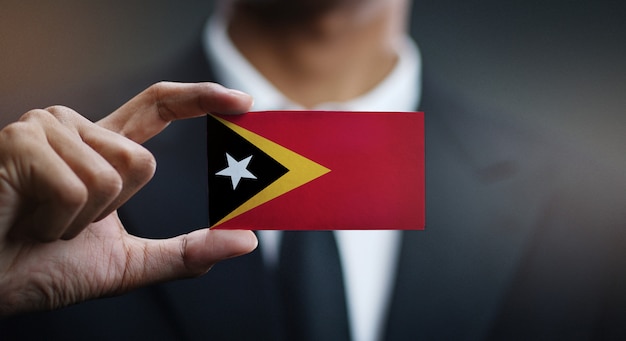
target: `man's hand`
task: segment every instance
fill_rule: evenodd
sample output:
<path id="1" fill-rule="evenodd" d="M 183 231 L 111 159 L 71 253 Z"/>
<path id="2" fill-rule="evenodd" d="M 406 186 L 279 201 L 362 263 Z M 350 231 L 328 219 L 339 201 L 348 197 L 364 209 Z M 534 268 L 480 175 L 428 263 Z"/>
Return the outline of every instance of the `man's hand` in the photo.
<path id="1" fill-rule="evenodd" d="M 157 83 L 141 93 L 95 125 L 69 108 L 57 106 L 28 112 L 20 120 L 0 130 L 0 316 L 35 310 L 53 309 L 100 296 L 118 294 L 147 284 L 204 274 L 217 261 L 251 252 L 258 245 L 254 234 L 249 231 L 203 230 L 165 240 L 148 240 L 128 235 L 117 216 L 116 209 L 151 179 L 156 165 L 152 154 L 139 145 L 160 132 L 173 120 L 201 116 L 207 113 L 242 113 L 250 108 L 252 100 L 249 96 L 212 83 L 191 84 Z"/>

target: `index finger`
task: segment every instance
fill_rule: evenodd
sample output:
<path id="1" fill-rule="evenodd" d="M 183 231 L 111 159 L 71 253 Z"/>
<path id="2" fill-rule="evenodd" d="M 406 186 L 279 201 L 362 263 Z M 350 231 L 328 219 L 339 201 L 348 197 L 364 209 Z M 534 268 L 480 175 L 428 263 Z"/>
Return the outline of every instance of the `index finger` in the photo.
<path id="1" fill-rule="evenodd" d="M 243 113 L 249 110 L 252 105 L 252 97 L 236 90 L 229 89 L 215 83 L 185 83 L 161 82 L 153 85 L 136 96 L 108 116 L 96 123 L 101 126 L 126 137 L 138 143 L 142 143 L 162 131 L 170 122 L 175 120 L 202 116 L 208 113 L 231 114 Z"/>

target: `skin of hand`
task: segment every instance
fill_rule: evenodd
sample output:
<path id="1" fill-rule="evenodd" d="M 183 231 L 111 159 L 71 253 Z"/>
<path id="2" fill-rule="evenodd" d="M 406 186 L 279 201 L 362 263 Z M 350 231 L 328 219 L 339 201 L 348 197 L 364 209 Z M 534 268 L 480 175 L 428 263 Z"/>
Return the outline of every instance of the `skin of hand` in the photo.
<path id="1" fill-rule="evenodd" d="M 150 87 L 97 123 L 93 123 L 66 107 L 56 106 L 41 110 L 32 110 L 0 131 L 0 317 L 30 311 L 54 309 L 97 297 L 116 295 L 146 285 L 181 278 L 195 277 L 206 273 L 216 262 L 253 251 L 258 241 L 251 231 L 201 229 L 188 234 L 161 240 L 142 239 L 128 234 L 117 216 L 116 209 L 148 182 L 154 174 L 156 163 L 152 154 L 140 145 L 164 129 L 171 121 L 204 115 L 208 113 L 238 114 L 248 111 L 252 103 L 251 96 L 211 83 L 188 84 L 161 82 Z"/>

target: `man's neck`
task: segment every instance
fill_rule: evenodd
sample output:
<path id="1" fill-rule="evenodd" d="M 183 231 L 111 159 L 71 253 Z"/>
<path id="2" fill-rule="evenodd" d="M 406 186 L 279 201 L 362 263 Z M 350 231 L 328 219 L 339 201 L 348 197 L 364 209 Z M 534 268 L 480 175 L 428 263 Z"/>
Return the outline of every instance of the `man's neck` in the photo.
<path id="1" fill-rule="evenodd" d="M 228 30 L 233 43 L 255 68 L 289 99 L 305 107 L 311 108 L 321 103 L 347 101 L 363 94 L 377 85 L 392 69 L 397 59 L 395 44 L 404 32 L 406 10 L 404 1 L 386 1 L 356 9 L 348 8 L 336 8 L 306 20 L 273 20 L 255 12 L 237 10 L 233 11 Z"/>

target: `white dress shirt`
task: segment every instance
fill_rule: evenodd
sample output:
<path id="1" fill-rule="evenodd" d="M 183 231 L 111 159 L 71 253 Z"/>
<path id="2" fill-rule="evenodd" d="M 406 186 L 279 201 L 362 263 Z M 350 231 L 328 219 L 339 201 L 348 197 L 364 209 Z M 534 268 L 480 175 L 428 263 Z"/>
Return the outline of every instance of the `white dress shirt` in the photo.
<path id="1" fill-rule="evenodd" d="M 351 335 L 355 341 L 373 341 L 379 338 L 393 287 L 401 234 L 397 231 L 383 230 L 357 231 L 335 231 L 344 278 Z M 253 96 L 255 100 L 253 110 L 293 110 L 304 109 L 299 105 L 289 100 L 255 69 L 236 48 L 231 41 L 226 31 L 225 15 L 218 13 L 206 23 L 203 39 L 205 52 L 216 73 L 217 80 L 225 86 L 243 91 Z M 398 60 L 394 68 L 380 84 L 366 94 L 346 102 L 324 103 L 312 109 L 319 110 L 374 111 L 414 111 L 418 106 L 421 90 L 421 60 L 418 48 L 409 36 L 397 44 Z M 265 264 L 273 267 L 277 265 L 281 231 L 258 231 Z"/>

